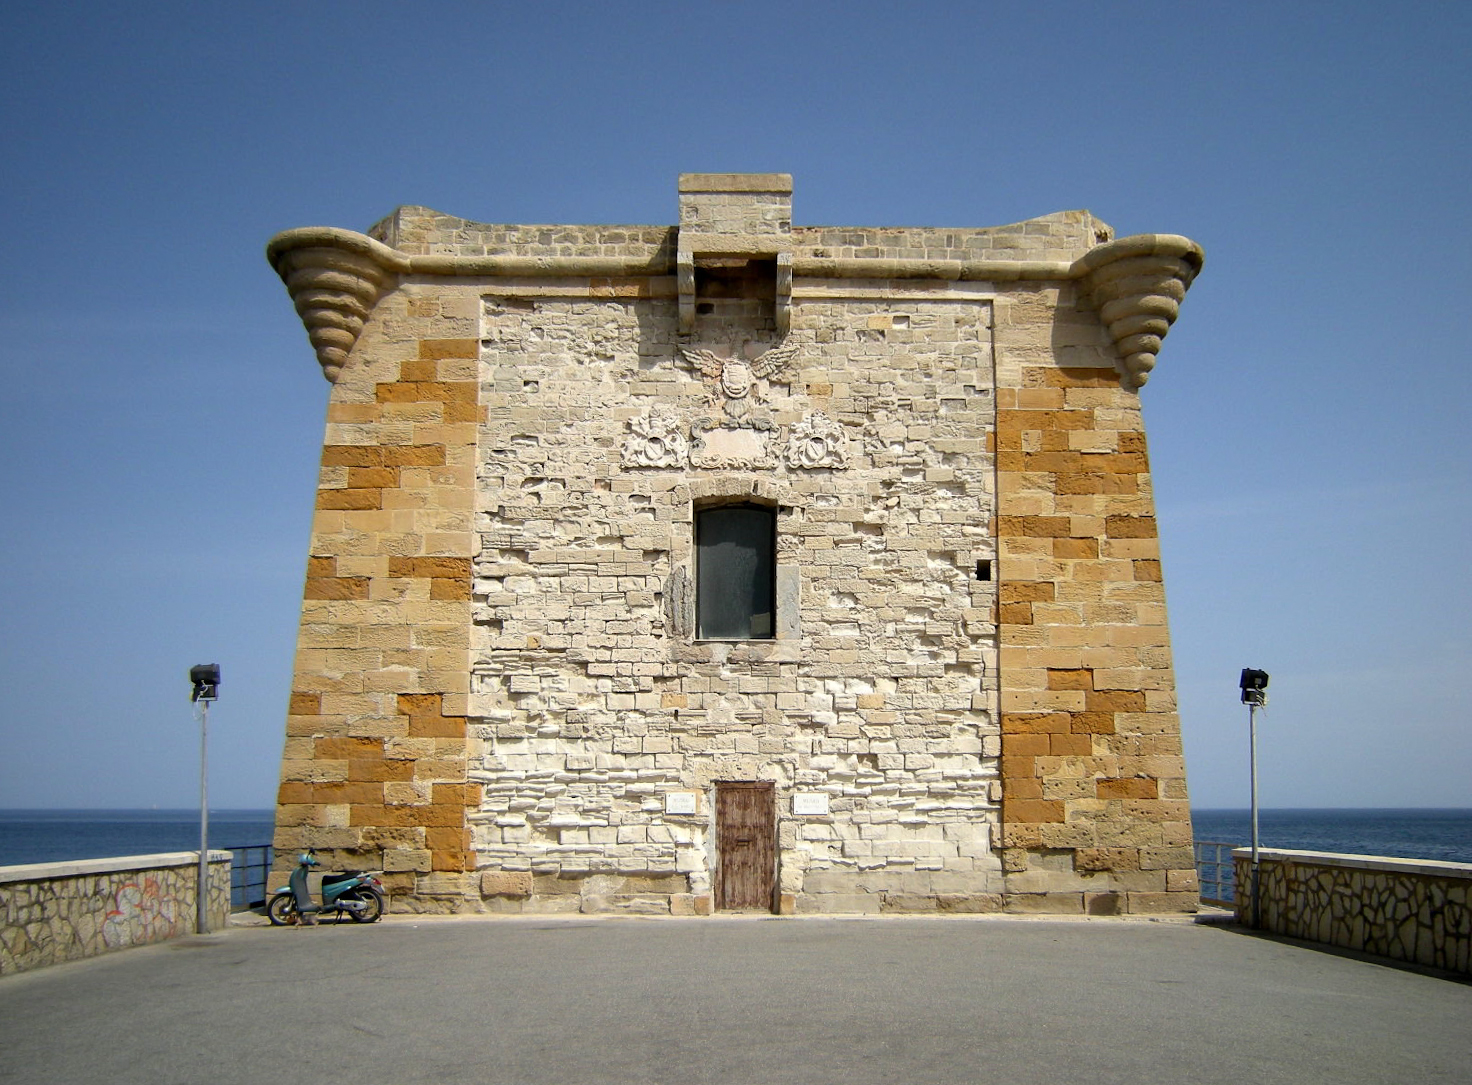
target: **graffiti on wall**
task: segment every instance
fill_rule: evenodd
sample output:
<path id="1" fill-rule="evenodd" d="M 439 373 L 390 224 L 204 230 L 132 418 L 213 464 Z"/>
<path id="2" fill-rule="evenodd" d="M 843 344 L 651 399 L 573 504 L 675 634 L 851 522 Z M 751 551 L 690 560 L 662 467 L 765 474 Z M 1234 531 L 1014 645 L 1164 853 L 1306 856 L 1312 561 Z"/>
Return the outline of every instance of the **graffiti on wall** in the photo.
<path id="1" fill-rule="evenodd" d="M 176 935 L 180 909 L 174 896 L 161 890 L 158 880 L 153 877 L 145 877 L 140 884 L 129 881 L 114 892 L 113 907 L 105 917 L 102 931 L 105 944 L 110 948 L 143 944 Z"/>

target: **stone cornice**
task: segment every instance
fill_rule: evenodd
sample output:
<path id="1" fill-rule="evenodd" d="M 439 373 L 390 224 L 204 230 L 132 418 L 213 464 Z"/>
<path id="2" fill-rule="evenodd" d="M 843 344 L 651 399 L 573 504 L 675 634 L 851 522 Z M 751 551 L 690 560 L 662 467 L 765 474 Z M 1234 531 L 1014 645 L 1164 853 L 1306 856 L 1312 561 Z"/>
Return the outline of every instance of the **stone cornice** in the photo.
<path id="1" fill-rule="evenodd" d="M 1101 244 L 1073 262 L 986 259 L 950 260 L 790 257 L 790 275 L 811 278 L 1015 282 L 1078 282 L 1081 294 L 1098 312 L 1114 344 L 1125 385 L 1136 389 L 1146 382 L 1163 340 L 1204 260 L 1202 248 L 1182 235 L 1144 233 Z M 677 274 L 675 253 L 649 257 L 633 256 L 408 255 L 363 234 L 339 228 L 313 227 L 280 232 L 267 245 L 267 257 L 285 283 L 329 381 L 335 381 L 375 304 L 401 275 L 498 277 L 629 278 Z"/>

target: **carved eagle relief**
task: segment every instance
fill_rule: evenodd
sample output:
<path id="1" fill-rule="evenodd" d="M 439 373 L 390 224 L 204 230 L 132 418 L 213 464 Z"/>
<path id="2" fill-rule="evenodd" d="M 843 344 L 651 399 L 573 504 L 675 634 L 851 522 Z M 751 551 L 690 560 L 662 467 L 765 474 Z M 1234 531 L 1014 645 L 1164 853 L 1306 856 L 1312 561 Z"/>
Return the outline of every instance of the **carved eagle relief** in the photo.
<path id="1" fill-rule="evenodd" d="M 735 357 L 723 358 L 709 350 L 680 347 L 679 351 L 687 367 L 701 374 L 707 384 L 712 404 L 721 402 L 727 417 L 742 418 L 751 411 L 751 393 L 758 379 L 780 379 L 783 373 L 798 350 L 798 345 L 784 342 L 764 352 L 751 361 Z"/>

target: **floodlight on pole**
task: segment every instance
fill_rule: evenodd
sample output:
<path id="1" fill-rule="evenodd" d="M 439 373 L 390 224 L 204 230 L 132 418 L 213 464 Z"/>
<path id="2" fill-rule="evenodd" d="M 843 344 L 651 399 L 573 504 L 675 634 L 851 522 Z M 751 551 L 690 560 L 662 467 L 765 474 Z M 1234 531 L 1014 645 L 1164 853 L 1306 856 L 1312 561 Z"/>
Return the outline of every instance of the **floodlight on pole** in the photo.
<path id="1" fill-rule="evenodd" d="M 209 926 L 208 899 L 209 893 L 207 775 L 207 728 L 209 703 L 218 698 L 218 689 L 220 682 L 220 666 L 216 664 L 203 664 L 190 667 L 190 679 L 192 687 L 191 702 L 197 704 L 201 738 L 200 755 L 200 840 L 196 896 L 196 932 L 200 934 L 208 933 Z"/>
<path id="2" fill-rule="evenodd" d="M 1242 703 L 1249 705 L 1251 820 L 1251 908 L 1253 928 L 1261 928 L 1261 899 L 1260 890 L 1258 801 L 1256 735 L 1256 711 L 1267 704 L 1266 690 L 1269 682 L 1269 673 L 1259 669 L 1243 668 L 1239 682 Z"/>

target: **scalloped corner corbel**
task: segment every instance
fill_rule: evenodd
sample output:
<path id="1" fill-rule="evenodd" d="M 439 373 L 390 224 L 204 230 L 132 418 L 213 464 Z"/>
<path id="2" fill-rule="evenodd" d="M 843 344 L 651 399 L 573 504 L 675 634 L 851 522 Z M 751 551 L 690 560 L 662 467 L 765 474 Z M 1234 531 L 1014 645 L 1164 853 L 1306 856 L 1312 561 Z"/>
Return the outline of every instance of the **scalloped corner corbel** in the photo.
<path id="1" fill-rule="evenodd" d="M 1074 263 L 1071 274 L 1079 280 L 1083 294 L 1096 309 L 1115 346 L 1124 385 L 1136 389 L 1145 384 L 1155 364 L 1162 341 L 1178 315 L 1180 304 L 1203 264 L 1204 254 L 1200 246 L 1184 236 L 1165 234 L 1132 235 L 1095 247 Z"/>
<path id="2" fill-rule="evenodd" d="M 289 230 L 278 234 L 267 244 L 267 258 L 282 280 L 307 331 L 326 380 L 335 383 L 377 301 L 389 289 L 397 273 L 408 269 L 408 259 L 401 253 L 365 235 L 344 229 L 318 227 Z"/>

